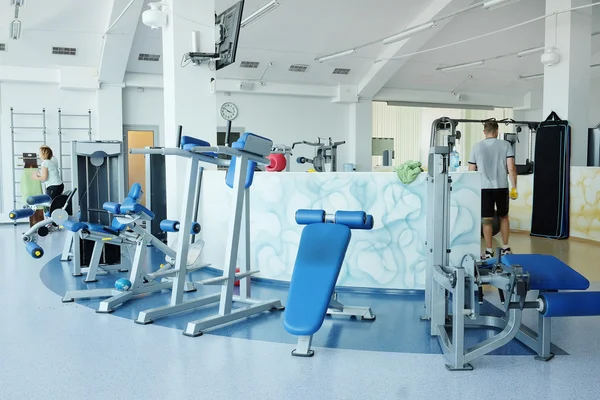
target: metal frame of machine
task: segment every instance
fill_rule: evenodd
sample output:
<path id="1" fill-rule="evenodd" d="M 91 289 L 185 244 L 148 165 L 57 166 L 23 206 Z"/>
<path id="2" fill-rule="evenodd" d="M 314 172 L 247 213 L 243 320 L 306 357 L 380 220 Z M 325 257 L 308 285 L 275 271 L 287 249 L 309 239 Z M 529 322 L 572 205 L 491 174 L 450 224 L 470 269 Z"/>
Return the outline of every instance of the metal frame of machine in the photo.
<path id="1" fill-rule="evenodd" d="M 345 141 L 337 142 L 332 141 L 331 137 L 326 139 L 319 137 L 316 143 L 306 141 L 296 142 L 292 144 L 292 149 L 299 144 L 303 144 L 316 147 L 314 159 L 309 159 L 305 157 L 299 157 L 296 161 L 301 164 L 308 163 L 313 164 L 314 168 L 317 172 L 337 172 L 337 147 L 345 143 Z M 320 142 L 327 139 L 327 143 Z"/>
<path id="2" fill-rule="evenodd" d="M 178 242 L 174 281 L 170 304 L 140 312 L 135 322 L 143 325 L 152 323 L 154 320 L 186 311 L 194 310 L 209 305 L 218 304 L 218 312 L 206 318 L 188 322 L 183 334 L 193 337 L 202 335 L 203 330 L 231 322 L 267 311 L 284 309 L 279 299 L 259 300 L 251 297 L 250 276 L 260 271 L 250 269 L 250 189 L 246 186 L 249 162 L 253 161 L 260 165 L 268 165 L 271 161 L 266 158 L 272 147 L 272 141 L 250 134 L 243 148 L 237 147 L 196 145 L 188 150 L 177 148 L 131 149 L 131 154 L 158 154 L 188 158 L 185 186 L 181 197 L 183 202 L 180 231 L 182 235 L 190 230 L 193 216 L 197 211 L 194 196 L 198 188 L 197 184 L 200 162 L 216 165 L 227 166 L 235 162 L 236 166 L 233 176 L 233 214 L 229 223 L 228 240 L 222 276 L 194 282 L 203 285 L 221 285 L 221 292 L 187 300 L 183 298 L 183 285 L 187 276 L 190 272 L 185 263 L 191 242 L 182 236 Z M 241 256 L 243 260 L 239 273 L 235 273 L 241 243 L 243 250 Z M 230 155 L 232 160 L 223 160 L 209 153 Z M 240 282 L 239 295 L 235 296 L 233 292 L 235 280 Z M 247 306 L 242 308 L 233 308 L 234 302 Z"/>
<path id="3" fill-rule="evenodd" d="M 430 332 L 432 336 L 437 336 L 444 354 L 448 360 L 447 369 L 452 370 L 471 370 L 470 361 L 495 350 L 516 338 L 536 352 L 540 360 L 550 360 L 553 356 L 550 352 L 550 319 L 539 316 L 538 332 L 521 325 L 522 311 L 527 308 L 541 309 L 540 301 L 526 302 L 526 297 L 529 290 L 529 275 L 519 266 L 508 266 L 504 264 L 496 264 L 484 267 L 474 255 L 464 254 L 460 266 L 452 266 L 449 261 L 450 247 L 450 199 L 452 187 L 452 178 L 449 174 L 450 154 L 460 134 L 456 129 L 457 121 L 449 118 L 441 118 L 434 121 L 432 125 L 427 182 L 428 187 L 427 238 L 426 244 L 428 251 L 426 273 L 425 302 L 425 315 L 421 318 L 430 322 Z M 499 289 L 505 298 L 504 305 L 504 317 L 480 315 L 478 305 L 482 303 L 483 285 L 489 285 Z M 469 348 L 465 348 L 465 328 L 500 328 L 500 332 Z M 448 131 L 446 143 L 441 143 L 438 133 L 443 130 Z M 479 293 L 478 302 L 474 296 Z M 448 334 L 448 327 L 452 333 Z"/>

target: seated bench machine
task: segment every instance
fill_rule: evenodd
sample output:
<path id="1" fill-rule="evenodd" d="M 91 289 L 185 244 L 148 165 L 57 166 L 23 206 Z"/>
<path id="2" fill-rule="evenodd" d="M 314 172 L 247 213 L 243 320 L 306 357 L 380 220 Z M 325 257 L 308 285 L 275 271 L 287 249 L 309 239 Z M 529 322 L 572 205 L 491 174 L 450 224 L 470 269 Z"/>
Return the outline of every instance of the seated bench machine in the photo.
<path id="1" fill-rule="evenodd" d="M 182 261 L 188 255 L 189 245 L 188 240 L 180 240 L 177 249 L 177 257 L 174 270 L 176 271 L 170 304 L 141 312 L 135 322 L 139 324 L 150 324 L 156 319 L 218 303 L 218 312 L 209 317 L 189 322 L 182 334 L 193 337 L 202 335 L 203 330 L 231 322 L 274 309 L 283 310 L 280 300 L 259 300 L 251 297 L 250 276 L 260 271 L 250 269 L 250 247 L 249 188 L 252 183 L 256 164 L 269 165 L 270 160 L 265 157 L 270 153 L 273 144 L 272 140 L 250 133 L 246 133 L 230 147 L 220 146 L 212 146 L 207 142 L 187 136 L 181 137 L 180 148 L 131 149 L 131 154 L 158 154 L 188 158 L 188 163 L 185 181 L 190 183 L 183 188 L 182 223 L 181 231 L 188 232 L 194 208 L 193 200 L 200 162 L 216 165 L 228 166 L 225 182 L 233 191 L 233 214 L 229 223 L 229 232 L 224 265 L 222 276 L 195 282 L 206 285 L 222 285 L 220 293 L 184 300 L 181 285 L 186 276 L 190 271 Z M 245 261 L 239 273 L 235 273 L 240 244 L 244 249 Z M 240 283 L 239 296 L 234 296 L 234 283 L 237 279 Z M 231 161 L 217 158 L 218 154 L 225 154 L 232 157 Z M 233 309 L 234 301 L 248 306 L 243 308 Z M 242 214 L 244 222 L 242 227 Z"/>
<path id="2" fill-rule="evenodd" d="M 135 246 L 137 235 L 127 231 L 127 225 L 119 222 L 114 217 L 111 222 L 111 226 L 105 226 L 101 224 L 86 222 L 79 222 L 72 220 L 67 221 L 64 225 L 69 233 L 75 235 L 71 239 L 73 270 L 73 276 L 77 277 L 82 276 L 83 269 L 87 269 L 87 275 L 83 282 L 88 283 L 97 282 L 97 276 L 116 271 L 121 272 L 128 272 L 128 268 L 126 268 L 121 265 L 100 265 L 100 262 L 105 244 L 117 245 L 129 249 Z M 94 245 L 91 258 L 89 264 L 86 268 L 82 268 L 81 258 L 82 258 L 80 246 L 74 245 L 76 234 L 83 240 L 93 241 Z M 141 184 L 135 182 L 131 187 L 126 198 L 124 200 L 123 204 L 132 204 L 138 202 L 142 194 Z M 112 209 L 110 205 L 107 209 Z"/>
<path id="3" fill-rule="evenodd" d="M 582 291 L 589 288 L 589 281 L 554 256 L 530 254 L 500 256 L 499 248 L 497 260 L 478 261 L 478 256 L 465 254 L 460 265 L 450 265 L 449 256 L 451 178 L 448 174 L 450 152 L 455 138 L 453 121 L 445 117 L 433 122 L 431 146 L 429 157 L 428 186 L 427 247 L 429 248 L 426 272 L 425 315 L 422 319 L 430 322 L 430 334 L 438 337 L 441 348 L 448 361 L 446 367 L 450 370 L 473 370 L 470 362 L 503 346 L 515 338 L 537 353 L 536 360 L 547 361 L 554 357 L 551 351 L 551 318 L 556 317 L 600 315 L 600 292 Z M 481 314 L 480 307 L 484 285 L 499 288 L 504 315 L 500 317 Z M 495 335 L 468 348 L 464 345 L 466 328 L 493 328 L 499 330 Z M 527 309 L 538 312 L 538 326 L 536 331 L 522 324 L 522 314 Z M 438 130 L 451 129 L 448 146 L 436 146 Z M 531 291 L 538 291 L 537 299 L 531 301 L 526 300 Z M 579 291 L 559 293 L 560 290 Z"/>
<path id="4" fill-rule="evenodd" d="M 320 329 L 326 315 L 343 315 L 372 321 L 376 318 L 369 307 L 346 307 L 338 301 L 334 290 L 351 237 L 351 229 L 371 230 L 373 226 L 373 217 L 361 211 L 338 211 L 334 214 L 327 214 L 322 210 L 301 210 L 296 211 L 295 219 L 298 224 L 308 225 L 303 229 L 291 281 L 284 317 L 284 328 L 290 333 L 298 336 L 297 348 L 291 352 L 293 356 L 311 357 L 315 354 L 311 347 L 313 334 Z"/>
<path id="5" fill-rule="evenodd" d="M 104 228 L 107 233 L 114 229 L 111 241 L 135 246 L 135 252 L 129 277 L 132 286 L 126 291 L 110 288 L 75 290 L 67 292 L 63 298 L 63 303 L 72 302 L 76 299 L 109 297 L 99 303 L 98 313 L 113 313 L 114 308 L 126 302 L 137 295 L 157 292 L 174 287 L 172 278 L 175 274 L 171 264 L 166 267 L 149 274 L 144 273 L 143 268 L 145 263 L 146 247 L 151 244 L 165 254 L 167 261 L 177 259 L 176 252 L 150 233 L 139 222 L 150 221 L 154 218 L 154 214 L 130 196 L 121 204 L 110 202 L 104 204 L 103 208 L 115 216 L 113 223 L 110 228 Z M 89 229 L 89 223 L 72 222 L 64 225 L 73 232 Z M 102 247 L 102 235 L 96 231 L 92 235 L 101 235 L 97 239 L 94 249 L 97 261 Z M 180 224 L 176 221 L 163 221 L 163 227 L 177 231 Z M 192 234 L 200 233 L 200 224 L 190 222 L 189 227 Z M 196 290 L 192 282 L 184 282 L 183 290 L 187 292 Z M 198 270 L 206 265 L 195 265 L 189 270 Z"/>
<path id="6" fill-rule="evenodd" d="M 27 252 L 34 258 L 38 259 L 42 258 L 44 254 L 44 250 L 37 242 L 39 237 L 45 237 L 50 233 L 48 226 L 53 223 L 59 226 L 69 219 L 69 212 L 71 200 L 77 189 L 61 195 L 53 199 L 48 195 L 41 195 L 31 196 L 26 199 L 28 207 L 11 211 L 8 218 L 15 221 L 19 219 L 28 218 L 34 214 L 37 207 L 43 206 L 49 208 L 50 216 L 31 227 L 23 234 L 22 238 L 25 243 Z"/>

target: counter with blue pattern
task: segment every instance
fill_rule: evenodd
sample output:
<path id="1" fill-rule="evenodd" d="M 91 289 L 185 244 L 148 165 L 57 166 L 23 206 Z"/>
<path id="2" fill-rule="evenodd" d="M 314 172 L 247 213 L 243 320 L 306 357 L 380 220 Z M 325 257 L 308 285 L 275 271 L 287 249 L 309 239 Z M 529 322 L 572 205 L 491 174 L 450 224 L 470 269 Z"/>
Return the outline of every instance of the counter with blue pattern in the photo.
<path id="1" fill-rule="evenodd" d="M 294 216 L 297 209 L 323 209 L 330 213 L 340 210 L 362 210 L 374 216 L 374 228 L 368 231 L 352 230 L 352 238 L 338 282 L 338 286 L 392 289 L 424 289 L 426 253 L 425 247 L 427 199 L 426 174 L 422 173 L 415 181 L 407 185 L 401 183 L 396 174 L 388 172 L 374 173 L 256 173 L 250 192 L 251 242 L 251 269 L 260 268 L 260 277 L 278 280 L 290 281 L 302 228 L 295 223 Z M 202 259 L 218 269 L 223 267 L 231 208 L 232 190 L 224 184 L 224 171 L 206 171 L 203 175 L 201 204 L 199 221 L 202 225 L 202 238 L 205 242 Z M 453 187 L 451 201 L 451 262 L 459 265 L 464 253 L 476 255 L 480 252 L 480 179 L 478 173 L 455 173 L 453 177 Z"/>

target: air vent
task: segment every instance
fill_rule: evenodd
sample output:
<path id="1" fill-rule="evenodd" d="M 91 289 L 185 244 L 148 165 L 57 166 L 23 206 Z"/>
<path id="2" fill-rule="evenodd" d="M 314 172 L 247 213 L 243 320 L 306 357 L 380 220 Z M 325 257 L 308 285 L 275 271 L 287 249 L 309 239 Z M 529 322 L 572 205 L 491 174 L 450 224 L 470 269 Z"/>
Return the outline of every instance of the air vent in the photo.
<path id="1" fill-rule="evenodd" d="M 0 43 L 0 51 L 6 51 L 6 44 L 2 43 Z"/>
<path id="2" fill-rule="evenodd" d="M 289 71 L 292 72 L 298 72 L 305 73 L 309 66 L 307 65 L 292 65 L 289 67 Z"/>
<path id="3" fill-rule="evenodd" d="M 347 75 L 349 74 L 351 70 L 349 69 L 339 68 L 335 68 L 332 73 L 332 74 Z"/>
<path id="4" fill-rule="evenodd" d="M 59 55 L 70 55 L 75 56 L 77 51 L 76 48 L 58 47 L 53 47 L 52 50 L 52 54 Z"/>
<path id="5" fill-rule="evenodd" d="M 260 64 L 259 62 L 247 61 L 243 61 L 240 63 L 240 67 L 243 68 L 258 68 L 259 64 Z"/>
<path id="6" fill-rule="evenodd" d="M 160 59 L 160 55 L 156 54 L 139 53 L 138 60 L 141 61 L 147 61 L 158 62 Z"/>

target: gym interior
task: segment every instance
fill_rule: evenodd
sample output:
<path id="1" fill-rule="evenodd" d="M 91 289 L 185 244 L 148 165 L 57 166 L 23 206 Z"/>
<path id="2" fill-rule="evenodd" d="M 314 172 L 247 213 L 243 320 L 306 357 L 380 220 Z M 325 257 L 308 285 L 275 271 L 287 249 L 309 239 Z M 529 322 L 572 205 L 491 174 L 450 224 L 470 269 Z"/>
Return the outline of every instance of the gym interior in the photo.
<path id="1" fill-rule="evenodd" d="M 0 252 L 5 258 L 1 266 L 0 399 L 417 399 L 481 397 L 487 399 L 598 399 L 600 346 L 600 70 L 600 2 L 589 0 L 381 0 L 377 2 L 332 0 L 126 0 L 76 1 L 6 0 L 0 3 Z M 485 214 L 482 197 L 489 190 L 505 190 L 492 215 Z M 500 184 L 489 186 L 489 157 L 499 157 Z M 481 152 L 483 142 L 502 153 Z"/>

